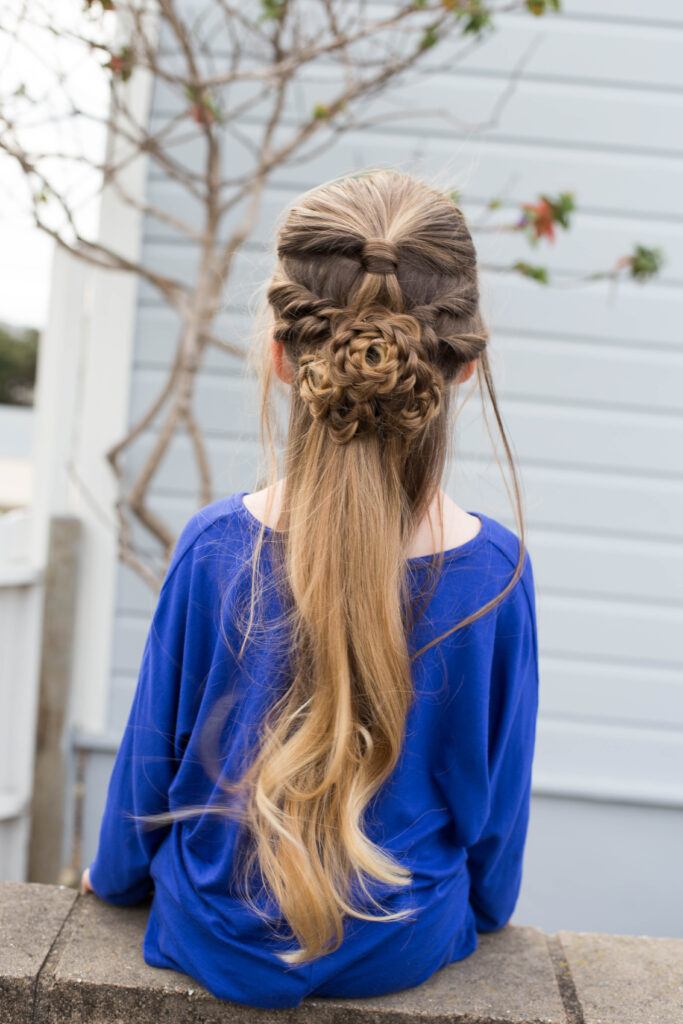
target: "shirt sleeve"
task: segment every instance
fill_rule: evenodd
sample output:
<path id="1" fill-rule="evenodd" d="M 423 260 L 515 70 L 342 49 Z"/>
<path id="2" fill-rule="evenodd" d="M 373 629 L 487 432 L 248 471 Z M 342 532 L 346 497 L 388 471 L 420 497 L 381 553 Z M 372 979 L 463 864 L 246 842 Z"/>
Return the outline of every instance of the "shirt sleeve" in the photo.
<path id="1" fill-rule="evenodd" d="M 502 603 L 497 623 L 495 649 L 492 667 L 489 738 L 489 812 L 486 824 L 478 840 L 467 849 L 468 867 L 471 881 L 470 898 L 478 932 L 490 932 L 502 928 L 512 916 L 521 887 L 523 855 L 527 833 L 530 806 L 532 763 L 534 754 L 539 684 L 535 598 L 532 565 L 527 551 L 523 575 Z"/>
<path id="2" fill-rule="evenodd" d="M 192 545 L 197 533 L 195 522 L 191 520 L 181 534 L 168 567 L 145 643 L 135 694 L 110 778 L 100 830 L 97 854 L 90 866 L 90 882 L 97 896 L 118 906 L 140 902 L 154 887 L 149 871 L 152 857 L 171 828 L 168 824 L 151 828 L 132 817 L 169 811 L 169 789 L 182 755 L 177 738 L 177 721 L 188 613 L 192 581 Z"/>

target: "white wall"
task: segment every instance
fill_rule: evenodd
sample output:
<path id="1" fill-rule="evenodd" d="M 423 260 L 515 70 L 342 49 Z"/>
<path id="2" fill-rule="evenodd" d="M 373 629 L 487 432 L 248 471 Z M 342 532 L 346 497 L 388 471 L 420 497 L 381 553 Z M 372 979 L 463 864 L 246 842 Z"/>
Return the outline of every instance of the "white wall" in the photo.
<path id="1" fill-rule="evenodd" d="M 459 67 L 396 94 L 407 109 L 449 105 L 469 120 L 485 118 L 506 83 L 508 74 L 534 37 L 538 41 L 521 80 L 494 127 L 480 138 L 436 117 L 421 116 L 343 137 L 332 151 L 274 175 L 254 237 L 228 284 L 219 328 L 233 339 L 245 335 L 247 297 L 270 266 L 264 254 L 277 212 L 302 189 L 337 174 L 382 162 L 452 182 L 463 190 L 465 212 L 474 224 L 491 194 L 504 200 L 494 219 L 508 222 L 541 191 L 575 190 L 579 207 L 570 233 L 533 253 L 516 234 L 474 234 L 482 262 L 503 266 L 518 257 L 549 265 L 559 284 L 548 289 L 494 270 L 482 274 L 484 309 L 493 328 L 491 349 L 503 416 L 521 465 L 537 589 L 542 704 L 534 779 L 534 800 L 523 891 L 514 920 L 546 927 L 683 936 L 683 894 L 679 883 L 683 797 L 683 539 L 683 243 L 682 163 L 683 7 L 671 1 L 564 0 L 565 16 L 536 19 L 520 13 L 500 19 L 501 31 Z M 214 352 L 200 374 L 197 409 L 207 435 L 217 494 L 255 486 L 256 427 L 253 382 L 243 380 L 240 365 Z M 129 707 L 153 601 L 129 570 L 119 567 L 107 707 L 107 734 L 115 744 Z M 460 420 L 456 461 L 448 489 L 461 505 L 515 525 L 486 433 L 472 400 Z M 159 390 L 170 359 L 177 324 L 144 283 L 138 293 L 129 414 L 132 423 Z M 179 438 L 154 481 L 153 502 L 178 530 L 196 506 L 196 480 L 185 438 Z M 568 286 L 569 275 L 608 268 L 637 242 L 664 247 L 669 258 L 660 277 L 650 284 Z M 187 279 L 195 266 L 193 246 L 180 243 L 165 225 L 145 221 L 142 254 L 153 264 Z M 176 187 L 153 172 L 146 183 L 150 198 L 191 219 L 194 213 Z M 94 756 L 84 856 L 89 856 L 103 796 L 102 752 Z M 299 89 L 298 102 L 324 101 L 336 73 L 332 68 L 313 72 Z M 177 102 L 161 87 L 153 97 L 152 118 L 157 126 Z M 154 439 L 149 431 L 131 455 L 131 473 Z M 177 155 L 196 167 L 200 149 L 187 143 Z M 245 157 L 233 146 L 228 154 L 233 168 Z M 257 117 L 243 129 L 254 135 Z M 369 109 L 386 109 L 378 98 Z"/>

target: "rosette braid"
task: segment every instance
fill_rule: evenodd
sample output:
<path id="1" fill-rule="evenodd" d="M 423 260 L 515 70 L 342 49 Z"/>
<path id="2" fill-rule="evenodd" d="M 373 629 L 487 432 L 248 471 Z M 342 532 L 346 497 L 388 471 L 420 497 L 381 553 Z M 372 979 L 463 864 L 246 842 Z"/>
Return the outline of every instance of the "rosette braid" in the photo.
<path id="1" fill-rule="evenodd" d="M 409 314 L 391 314 L 384 311 L 338 322 L 331 338 L 316 350 L 306 352 L 300 357 L 297 378 L 298 391 L 314 419 L 326 422 L 331 435 L 338 444 L 347 444 L 352 438 L 381 428 L 384 432 L 396 432 L 408 441 L 418 434 L 439 411 L 444 377 L 433 362 L 426 359 L 423 350 L 421 325 Z"/>

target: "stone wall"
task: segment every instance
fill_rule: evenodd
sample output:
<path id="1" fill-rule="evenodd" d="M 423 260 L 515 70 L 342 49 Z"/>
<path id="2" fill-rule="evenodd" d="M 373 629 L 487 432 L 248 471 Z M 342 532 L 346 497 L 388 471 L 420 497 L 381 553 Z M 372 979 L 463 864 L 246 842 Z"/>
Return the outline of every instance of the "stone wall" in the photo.
<path id="1" fill-rule="evenodd" d="M 294 1010 L 253 1009 L 214 998 L 188 975 L 146 966 L 140 949 L 150 904 L 120 909 L 66 887 L 39 884 L 0 883 L 0 1024 L 121 1024 L 226 1024 L 232 1022 L 267 1024 L 277 1021 L 340 1024 L 432 1024 L 673 1024 L 683 1023 L 683 940 L 559 931 L 551 936 L 534 927 L 509 925 L 498 932 L 480 936 L 480 947 L 468 958 L 440 969 L 422 986 L 370 999 L 310 999 Z"/>

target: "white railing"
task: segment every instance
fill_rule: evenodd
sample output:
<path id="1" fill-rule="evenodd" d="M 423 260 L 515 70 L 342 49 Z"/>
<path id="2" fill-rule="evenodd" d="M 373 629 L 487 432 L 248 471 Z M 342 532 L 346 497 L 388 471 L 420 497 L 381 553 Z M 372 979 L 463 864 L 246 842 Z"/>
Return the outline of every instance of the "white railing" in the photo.
<path id="1" fill-rule="evenodd" d="M 21 881 L 26 877 L 30 828 L 30 814 L 38 701 L 42 627 L 44 571 L 42 566 L 32 563 L 30 556 L 30 517 L 28 509 L 11 509 L 0 517 L 0 880 Z"/>

